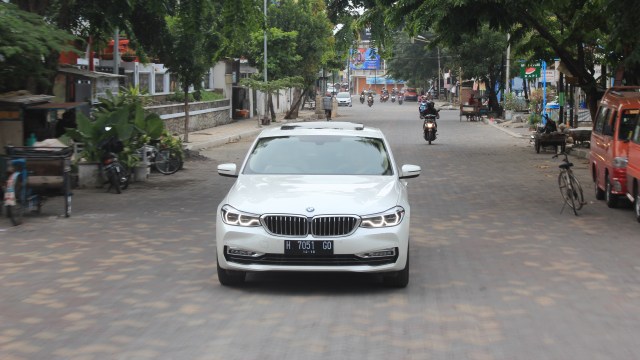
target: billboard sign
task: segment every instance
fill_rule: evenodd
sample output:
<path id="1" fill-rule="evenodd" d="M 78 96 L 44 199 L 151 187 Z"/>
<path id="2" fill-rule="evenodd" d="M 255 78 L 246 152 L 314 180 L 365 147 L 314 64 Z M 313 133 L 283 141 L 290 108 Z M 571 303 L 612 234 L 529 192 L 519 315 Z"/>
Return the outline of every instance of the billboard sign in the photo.
<path id="1" fill-rule="evenodd" d="M 529 79 L 535 79 L 540 78 L 541 74 L 540 69 L 540 64 L 531 65 L 527 65 L 523 63 L 520 66 L 520 74 L 522 78 Z"/>
<path id="2" fill-rule="evenodd" d="M 381 70 L 380 57 L 378 53 L 376 48 L 360 48 L 351 50 L 350 63 L 351 70 Z"/>

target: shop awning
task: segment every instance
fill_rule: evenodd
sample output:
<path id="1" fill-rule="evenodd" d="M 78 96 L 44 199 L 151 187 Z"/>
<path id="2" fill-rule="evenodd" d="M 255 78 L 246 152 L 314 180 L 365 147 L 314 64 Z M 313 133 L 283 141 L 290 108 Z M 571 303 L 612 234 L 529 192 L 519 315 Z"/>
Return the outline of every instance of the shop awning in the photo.
<path id="1" fill-rule="evenodd" d="M 89 106 L 89 104 L 85 102 L 65 102 L 63 103 L 46 103 L 32 106 L 28 106 L 27 109 L 32 110 L 68 110 L 85 106 Z"/>

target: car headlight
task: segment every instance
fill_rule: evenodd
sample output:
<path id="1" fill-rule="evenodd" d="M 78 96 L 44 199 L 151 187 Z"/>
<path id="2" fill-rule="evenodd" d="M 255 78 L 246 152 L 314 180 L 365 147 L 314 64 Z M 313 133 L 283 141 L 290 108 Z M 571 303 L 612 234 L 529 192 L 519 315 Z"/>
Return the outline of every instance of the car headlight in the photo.
<path id="1" fill-rule="evenodd" d="M 378 228 L 395 226 L 401 223 L 405 213 L 405 209 L 400 206 L 397 206 L 382 213 L 381 213 L 364 216 L 361 217 L 362 220 L 360 226 L 366 228 Z"/>
<path id="2" fill-rule="evenodd" d="M 221 214 L 223 222 L 229 225 L 248 227 L 253 227 L 260 226 L 260 219 L 259 215 L 243 212 L 236 209 L 228 205 L 224 205 L 221 210 Z"/>
<path id="3" fill-rule="evenodd" d="M 628 161 L 627 157 L 615 157 L 613 160 L 612 164 L 614 168 L 626 168 L 628 164 Z"/>

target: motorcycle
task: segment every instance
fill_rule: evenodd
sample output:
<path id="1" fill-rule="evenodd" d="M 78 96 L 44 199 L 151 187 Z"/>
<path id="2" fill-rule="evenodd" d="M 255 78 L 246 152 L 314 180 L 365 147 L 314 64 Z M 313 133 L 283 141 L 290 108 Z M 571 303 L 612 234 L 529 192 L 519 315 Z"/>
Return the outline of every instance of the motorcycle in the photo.
<path id="1" fill-rule="evenodd" d="M 103 151 L 100 162 L 101 172 L 106 180 L 104 184 L 109 183 L 108 192 L 113 188 L 119 194 L 129 186 L 130 174 L 126 167 L 120 162 L 116 154 L 124 149 L 122 142 L 115 137 L 112 136 L 104 140 L 99 144 L 99 148 Z"/>
<path id="2" fill-rule="evenodd" d="M 365 100 L 365 96 L 366 95 L 362 94 L 360 96 L 360 103 L 363 104 L 364 104 Z"/>
<path id="3" fill-rule="evenodd" d="M 430 114 L 424 116 L 423 129 L 423 134 L 424 138 L 429 144 L 436 139 L 437 126 L 436 119 L 436 115 Z"/>
<path id="4" fill-rule="evenodd" d="M 396 99 L 396 95 L 391 95 L 391 102 L 394 103 L 395 103 Z"/>
<path id="5" fill-rule="evenodd" d="M 388 100 L 389 96 L 388 94 L 382 94 L 381 97 L 380 101 L 382 102 L 386 102 Z"/>
<path id="6" fill-rule="evenodd" d="M 401 95 L 399 96 L 398 97 L 398 104 L 401 105 L 402 105 L 403 101 L 403 96 Z"/>
<path id="7" fill-rule="evenodd" d="M 374 101 L 372 94 L 371 96 L 370 94 L 367 100 L 367 103 L 370 108 L 373 105 Z"/>

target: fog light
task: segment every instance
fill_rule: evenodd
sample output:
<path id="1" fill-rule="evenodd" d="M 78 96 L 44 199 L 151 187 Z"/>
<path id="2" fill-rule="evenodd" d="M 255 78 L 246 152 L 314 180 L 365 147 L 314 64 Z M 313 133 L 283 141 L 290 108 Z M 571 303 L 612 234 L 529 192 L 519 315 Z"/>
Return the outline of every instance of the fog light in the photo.
<path id="1" fill-rule="evenodd" d="M 390 248 L 388 249 L 384 249 L 373 251 L 362 253 L 356 254 L 356 256 L 367 259 L 368 258 L 390 257 L 395 256 L 396 254 L 396 248 Z"/>
<path id="2" fill-rule="evenodd" d="M 227 254 L 231 255 L 249 257 L 256 258 L 264 255 L 264 253 L 257 252 L 243 249 L 239 248 L 228 247 L 227 250 Z"/>

